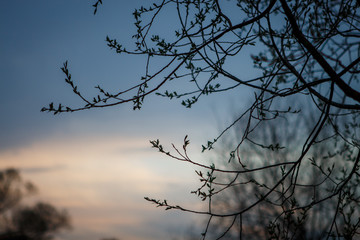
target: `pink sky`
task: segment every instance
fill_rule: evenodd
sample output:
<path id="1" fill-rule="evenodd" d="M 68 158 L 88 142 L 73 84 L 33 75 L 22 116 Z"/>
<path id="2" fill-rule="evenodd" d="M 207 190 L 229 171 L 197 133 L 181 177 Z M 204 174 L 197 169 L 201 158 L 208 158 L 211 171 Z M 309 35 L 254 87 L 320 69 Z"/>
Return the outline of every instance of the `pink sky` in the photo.
<path id="1" fill-rule="evenodd" d="M 0 153 L 0 169 L 12 166 L 20 169 L 24 179 L 32 181 L 39 189 L 37 199 L 49 202 L 58 207 L 67 209 L 72 217 L 73 230 L 69 234 L 65 234 L 63 239 L 76 239 L 82 235 L 82 240 L 90 236 L 94 239 L 107 236 L 114 236 L 123 239 L 135 240 L 146 239 L 165 239 L 171 228 L 179 225 L 183 227 L 192 219 L 191 215 L 172 212 L 166 212 L 143 200 L 145 196 L 160 198 L 165 198 L 177 204 L 182 204 L 193 207 L 197 205 L 200 210 L 199 201 L 188 193 L 196 188 L 197 180 L 192 167 L 182 163 L 173 161 L 159 154 L 141 139 L 123 139 L 119 137 L 110 137 L 93 139 L 80 137 L 69 139 L 54 139 L 50 141 L 35 143 L 19 149 L 7 151 Z M 154 231 L 150 223 L 163 225 L 162 231 Z"/>

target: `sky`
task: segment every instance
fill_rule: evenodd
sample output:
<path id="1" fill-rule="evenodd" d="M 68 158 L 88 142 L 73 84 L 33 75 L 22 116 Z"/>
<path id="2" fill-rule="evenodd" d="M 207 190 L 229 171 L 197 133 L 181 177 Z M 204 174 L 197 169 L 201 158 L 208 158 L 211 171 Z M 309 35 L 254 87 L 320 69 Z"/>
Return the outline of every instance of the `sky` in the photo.
<path id="1" fill-rule="evenodd" d="M 212 155 L 201 154 L 201 145 L 217 137 L 223 128 L 233 121 L 234 112 L 241 112 L 241 108 L 249 103 L 249 96 L 253 91 L 229 91 L 202 99 L 190 109 L 183 107 L 178 100 L 169 100 L 155 95 L 147 97 L 142 109 L 134 112 L 131 104 L 127 104 L 106 108 L 54 115 L 39 111 L 51 102 L 77 107 L 81 103 L 64 80 L 65 76 L 60 69 L 66 60 L 79 90 L 89 96 L 96 94 L 95 86 L 99 85 L 112 92 L 134 86 L 145 72 L 145 59 L 134 56 L 118 55 L 107 46 L 105 40 L 107 35 L 115 38 L 127 48 L 135 47 L 131 36 L 136 32 L 132 14 L 135 8 L 149 4 L 150 0 L 105 0 L 94 17 L 92 4 L 96 1 L 51 0 L 14 0 L 0 3 L 0 170 L 12 167 L 19 169 L 23 178 L 33 182 L 38 188 L 38 194 L 30 198 L 27 203 L 38 201 L 48 202 L 60 209 L 66 209 L 71 217 L 72 230 L 56 234 L 56 240 L 88 240 L 114 237 L 120 240 L 153 240 L 163 239 L 180 240 L 190 232 L 201 233 L 204 220 L 190 214 L 176 211 L 165 211 L 144 200 L 144 197 L 167 199 L 169 203 L 197 210 L 205 209 L 206 203 L 189 193 L 199 187 L 199 180 L 196 175 L 194 166 L 174 160 L 162 155 L 152 148 L 149 140 L 160 139 L 166 148 L 170 149 L 172 143 L 181 148 L 184 137 L 188 135 L 190 140 L 189 155 L 194 161 L 211 164 Z M 260 51 L 261 47 L 249 46 L 250 52 L 244 48 L 241 56 L 231 59 L 230 65 L 234 73 L 247 79 L 258 72 L 250 70 L 254 64 L 245 57 L 251 52 Z M 174 14 L 165 12 L 162 16 L 166 21 L 155 22 L 155 31 L 166 31 L 175 26 Z M 235 22 L 241 18 L 231 7 L 229 1 L 222 1 L 223 9 Z M 153 62 L 154 69 L 161 67 L 164 61 Z M 185 83 L 179 82 L 176 87 L 186 88 Z"/>
<path id="2" fill-rule="evenodd" d="M 18 0 L 0 2 L 0 110 L 0 168 L 17 167 L 24 179 L 32 181 L 39 189 L 36 200 L 46 201 L 61 209 L 67 209 L 71 215 L 73 230 L 59 234 L 56 239 L 98 239 L 105 237 L 133 240 L 152 239 L 168 239 L 182 236 L 196 220 L 192 215 L 159 209 L 144 200 L 145 196 L 161 199 L 165 198 L 172 203 L 202 209 L 201 202 L 189 193 L 197 188 L 198 181 L 192 166 L 166 158 L 152 149 L 149 140 L 159 139 L 169 147 L 171 142 L 180 146 L 185 135 L 189 135 L 191 142 L 190 152 L 195 159 L 207 158 L 199 154 L 202 144 L 216 136 L 219 131 L 218 120 L 228 119 L 226 103 L 235 99 L 224 96 L 202 100 L 191 109 L 183 108 L 180 103 L 155 96 L 148 97 L 141 111 L 133 111 L 131 104 L 102 109 L 56 115 L 41 113 L 40 109 L 52 102 L 76 106 L 80 103 L 66 84 L 60 68 L 65 61 L 69 61 L 69 69 L 80 90 L 89 94 L 95 93 L 94 87 L 99 84 L 108 89 L 116 89 L 132 86 L 144 72 L 144 61 L 133 57 L 118 56 L 106 46 L 105 39 L 107 35 L 115 37 L 126 45 L 133 46 L 131 36 L 135 31 L 132 15 L 133 10 L 149 1 L 105 1 L 94 17 L 91 1 L 73 1 L 69 0 L 55 1 L 41 0 L 35 1 Z M 168 26 L 167 22 L 159 23 L 159 27 Z M 238 97 L 233 104 L 238 105 Z"/>

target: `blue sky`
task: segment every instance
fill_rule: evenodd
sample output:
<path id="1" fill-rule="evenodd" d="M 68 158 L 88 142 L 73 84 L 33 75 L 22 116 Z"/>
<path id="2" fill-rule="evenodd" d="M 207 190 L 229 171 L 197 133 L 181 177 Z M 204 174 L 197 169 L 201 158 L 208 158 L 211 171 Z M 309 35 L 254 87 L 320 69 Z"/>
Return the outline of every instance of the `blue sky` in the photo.
<path id="1" fill-rule="evenodd" d="M 203 99 L 191 109 L 186 109 L 177 102 L 154 96 L 149 97 L 141 111 L 133 111 L 131 104 L 105 109 L 101 109 L 54 116 L 39 110 L 51 102 L 77 106 L 80 102 L 65 83 L 60 67 L 68 60 L 71 73 L 80 90 L 91 96 L 95 91 L 94 86 L 99 84 L 110 90 L 132 86 L 144 72 L 144 59 L 117 55 L 106 46 L 105 39 L 107 35 L 118 38 L 124 45 L 133 46 L 131 36 L 134 32 L 132 13 L 134 9 L 149 1 L 106 1 L 94 17 L 91 1 L 2 1 L 0 11 L 0 107 L 1 111 L 0 126 L 0 168 L 15 167 L 20 168 L 24 176 L 40 188 L 39 199 L 48 201 L 56 206 L 68 209 L 72 217 L 74 230 L 58 237 L 61 239 L 97 239 L 108 236 L 132 240 L 151 239 L 168 239 L 169 234 L 182 234 L 191 224 L 191 216 L 180 213 L 169 213 L 158 209 L 143 200 L 144 196 L 163 198 L 196 207 L 199 202 L 188 193 L 198 187 L 193 167 L 175 162 L 160 155 L 151 149 L 148 141 L 159 138 L 162 142 L 179 144 L 187 133 L 193 143 L 192 152 L 194 157 L 201 158 L 199 151 L 206 140 L 214 138 L 219 131 L 217 121 L 232 119 L 226 113 L 230 110 L 226 106 L 230 101 L 230 107 L 242 105 L 245 97 L 223 95 Z"/>
<path id="2" fill-rule="evenodd" d="M 135 29 L 133 25 L 132 13 L 136 6 L 140 5 L 147 1 L 109 1 L 100 8 L 96 16 L 92 15 L 93 10 L 89 2 L 81 1 L 38 1 L 34 2 L 24 1 L 7 1 L 2 4 L 0 20 L 1 39 L 0 70 L 2 74 L 1 83 L 0 106 L 4 113 L 1 119 L 1 149 L 17 146 L 30 142 L 35 138 L 44 137 L 59 131 L 65 131 L 72 120 L 87 123 L 91 122 L 99 128 L 106 122 L 106 126 L 110 125 L 109 120 L 118 123 L 111 126 L 111 132 L 119 128 L 132 135 L 145 130 L 139 130 L 140 121 L 135 128 L 128 128 L 129 122 L 139 121 L 150 114 L 149 125 L 165 120 L 164 116 L 170 117 L 169 121 L 173 122 L 172 116 L 181 123 L 190 116 L 193 122 L 204 113 L 212 114 L 210 105 L 218 103 L 219 99 L 202 101 L 192 110 L 184 109 L 180 104 L 157 97 L 149 98 L 143 109 L 140 113 L 131 111 L 132 105 L 121 106 L 110 109 L 83 112 L 75 114 L 65 114 L 53 117 L 49 114 L 39 113 L 41 108 L 51 102 L 59 102 L 75 106 L 80 103 L 71 90 L 64 82 L 64 76 L 60 69 L 63 63 L 68 59 L 70 70 L 81 91 L 90 96 L 95 92 L 94 87 L 99 84 L 110 90 L 128 87 L 137 82 L 139 78 L 144 72 L 144 59 L 128 56 L 118 56 L 106 46 L 105 40 L 106 34 L 115 37 L 130 47 L 134 46 L 131 36 Z M 164 109 L 172 111 L 170 116 Z"/>

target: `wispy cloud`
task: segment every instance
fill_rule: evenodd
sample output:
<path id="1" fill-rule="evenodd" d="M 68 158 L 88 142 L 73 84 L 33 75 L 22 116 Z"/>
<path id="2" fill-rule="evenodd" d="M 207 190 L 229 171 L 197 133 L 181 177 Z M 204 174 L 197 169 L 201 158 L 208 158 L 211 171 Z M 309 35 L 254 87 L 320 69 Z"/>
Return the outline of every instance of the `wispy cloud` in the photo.
<path id="1" fill-rule="evenodd" d="M 168 215 L 163 215 L 161 210 L 156 208 L 151 204 L 145 201 L 143 197 L 148 196 L 161 198 L 168 196 L 172 202 L 186 202 L 184 195 L 189 194 L 192 189 L 183 186 L 191 186 L 190 182 L 194 181 L 193 171 L 180 171 L 182 163 L 171 161 L 155 151 L 146 151 L 150 148 L 146 140 L 135 138 L 107 137 L 97 137 L 97 142 L 88 137 L 77 136 L 70 139 L 55 138 L 50 141 L 36 142 L 29 146 L 12 151 L 0 153 L 0 168 L 15 167 L 21 169 L 24 179 L 31 180 L 39 189 L 39 199 L 48 201 L 58 207 L 68 209 L 72 217 L 74 228 L 71 234 L 76 235 L 81 231 L 96 232 L 100 235 L 107 233 L 120 234 L 119 229 L 130 239 L 141 239 L 146 230 L 150 231 L 154 221 L 164 228 L 170 228 L 172 224 L 181 224 L 185 219 L 163 220 Z M 153 239 L 157 239 L 158 235 L 153 232 Z"/>

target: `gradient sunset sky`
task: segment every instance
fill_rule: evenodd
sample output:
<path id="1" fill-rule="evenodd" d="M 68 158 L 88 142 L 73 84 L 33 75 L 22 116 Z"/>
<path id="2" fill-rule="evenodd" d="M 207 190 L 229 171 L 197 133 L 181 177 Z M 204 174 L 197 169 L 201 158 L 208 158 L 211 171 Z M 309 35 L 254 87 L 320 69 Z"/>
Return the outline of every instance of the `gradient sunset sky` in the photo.
<path id="1" fill-rule="evenodd" d="M 0 107 L 1 111 L 0 126 L 0 168 L 18 167 L 24 179 L 32 181 L 39 189 L 38 199 L 48 202 L 59 208 L 67 208 L 72 218 L 73 230 L 59 235 L 57 239 L 99 239 L 104 236 L 130 240 L 180 238 L 195 220 L 193 216 L 178 212 L 170 212 L 159 209 L 144 200 L 145 196 L 161 199 L 165 198 L 172 203 L 201 209 L 201 202 L 189 193 L 198 187 L 198 180 L 192 166 L 166 158 L 152 149 L 149 140 L 159 139 L 168 147 L 172 142 L 180 146 L 185 135 L 189 135 L 192 143 L 190 149 L 193 157 L 200 161 L 207 158 L 200 154 L 202 144 L 220 132 L 219 120 L 230 121 L 232 116 L 226 115 L 233 105 L 239 106 L 246 98 L 235 94 L 204 98 L 191 109 L 184 108 L 179 101 L 172 101 L 156 96 L 149 97 L 140 111 L 133 111 L 131 104 L 111 108 L 56 115 L 40 112 L 41 108 L 52 102 L 76 106 L 80 103 L 64 80 L 60 67 L 67 60 L 74 80 L 82 92 L 95 93 L 94 86 L 99 84 L 108 89 L 117 89 L 133 86 L 144 72 L 144 59 L 117 55 L 106 46 L 105 37 L 109 34 L 128 46 L 134 47 L 131 37 L 136 30 L 133 24 L 132 12 L 136 7 L 149 4 L 148 0 L 124 1 L 107 0 L 99 9 L 97 15 L 93 15 L 92 1 L 81 1 L 65 0 L 57 1 L 41 0 L 36 1 L 16 0 L 1 2 L 0 13 Z M 159 26 L 169 26 L 172 22 L 165 22 Z"/>

